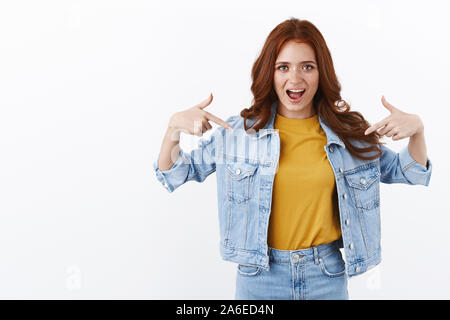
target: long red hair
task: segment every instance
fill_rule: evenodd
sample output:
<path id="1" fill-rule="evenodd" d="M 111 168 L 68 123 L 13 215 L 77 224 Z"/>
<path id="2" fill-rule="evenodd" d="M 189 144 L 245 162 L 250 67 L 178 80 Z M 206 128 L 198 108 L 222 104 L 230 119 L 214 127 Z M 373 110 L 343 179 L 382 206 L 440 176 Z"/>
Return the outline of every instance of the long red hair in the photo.
<path id="1" fill-rule="evenodd" d="M 252 81 L 251 90 L 254 97 L 252 107 L 243 109 L 240 114 L 244 119 L 245 130 L 251 128 L 255 131 L 265 127 L 271 117 L 271 106 L 278 98 L 274 88 L 274 73 L 276 59 L 283 45 L 290 40 L 300 41 L 308 44 L 313 48 L 317 60 L 319 75 L 319 85 L 313 100 L 313 106 L 316 112 L 322 119 L 339 137 L 344 143 L 349 152 L 354 156 L 366 160 L 376 159 L 381 156 L 382 150 L 377 146 L 384 143 L 379 141 L 381 136 L 375 131 L 368 135 L 363 134 L 370 125 L 358 111 L 350 111 L 350 105 L 341 98 L 341 86 L 337 78 L 330 52 L 324 38 L 319 30 L 310 21 L 290 18 L 274 28 L 267 38 L 260 54 L 252 68 Z M 349 138 L 369 143 L 368 147 L 361 148 L 350 145 Z M 378 154 L 371 156 L 363 156 L 362 153 L 374 151 Z M 248 128 L 246 119 L 255 118 L 252 125 Z M 341 100 L 343 105 L 334 103 Z"/>

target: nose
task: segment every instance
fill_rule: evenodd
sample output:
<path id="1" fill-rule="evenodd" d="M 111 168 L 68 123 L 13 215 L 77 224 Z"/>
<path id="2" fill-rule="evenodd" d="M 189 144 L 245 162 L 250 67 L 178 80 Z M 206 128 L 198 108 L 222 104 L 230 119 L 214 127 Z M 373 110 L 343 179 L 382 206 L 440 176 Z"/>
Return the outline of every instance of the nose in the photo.
<path id="1" fill-rule="evenodd" d="M 303 82 L 303 77 L 302 70 L 300 67 L 298 70 L 296 66 L 289 71 L 289 80 L 290 80 L 295 83 L 299 82 Z"/>

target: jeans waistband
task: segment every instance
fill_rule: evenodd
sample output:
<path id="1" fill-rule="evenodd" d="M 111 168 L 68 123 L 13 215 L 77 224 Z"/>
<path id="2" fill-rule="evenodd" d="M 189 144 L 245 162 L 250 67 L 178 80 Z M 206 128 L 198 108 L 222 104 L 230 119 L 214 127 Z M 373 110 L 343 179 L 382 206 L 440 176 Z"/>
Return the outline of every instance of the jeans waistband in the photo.
<path id="1" fill-rule="evenodd" d="M 282 250 L 269 247 L 268 249 L 269 261 L 273 262 L 282 263 L 290 263 L 305 262 L 313 260 L 317 263 L 319 258 L 323 257 L 332 252 L 339 249 L 341 246 L 342 240 L 341 238 L 327 244 L 323 244 L 304 249 L 292 250 Z"/>

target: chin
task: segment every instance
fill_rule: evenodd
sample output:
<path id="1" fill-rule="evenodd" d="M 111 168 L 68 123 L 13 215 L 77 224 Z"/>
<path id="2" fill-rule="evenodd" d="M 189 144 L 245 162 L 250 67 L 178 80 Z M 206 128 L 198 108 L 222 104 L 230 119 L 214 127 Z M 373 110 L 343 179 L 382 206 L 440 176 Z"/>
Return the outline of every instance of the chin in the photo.
<path id="1" fill-rule="evenodd" d="M 299 111 L 305 108 L 311 102 L 301 101 L 298 103 L 292 103 L 291 101 L 287 100 L 282 100 L 283 104 L 287 110 L 292 111 Z"/>

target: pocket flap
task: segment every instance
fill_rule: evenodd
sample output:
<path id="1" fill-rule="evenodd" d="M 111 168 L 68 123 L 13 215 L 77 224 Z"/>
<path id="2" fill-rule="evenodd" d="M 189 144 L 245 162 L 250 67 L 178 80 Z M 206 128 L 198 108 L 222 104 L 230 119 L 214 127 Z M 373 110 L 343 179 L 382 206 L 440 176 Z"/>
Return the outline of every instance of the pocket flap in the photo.
<path id="1" fill-rule="evenodd" d="M 256 165 L 252 165 L 247 163 L 239 162 L 237 163 L 231 163 L 226 165 L 227 170 L 234 179 L 239 180 L 240 180 L 251 175 L 253 175 L 257 167 Z"/>
<path id="2" fill-rule="evenodd" d="M 379 178 L 380 174 L 380 172 L 377 166 L 372 166 L 374 167 L 366 168 L 365 169 L 352 173 L 344 175 L 347 181 L 350 186 L 361 190 L 366 190 Z"/>

